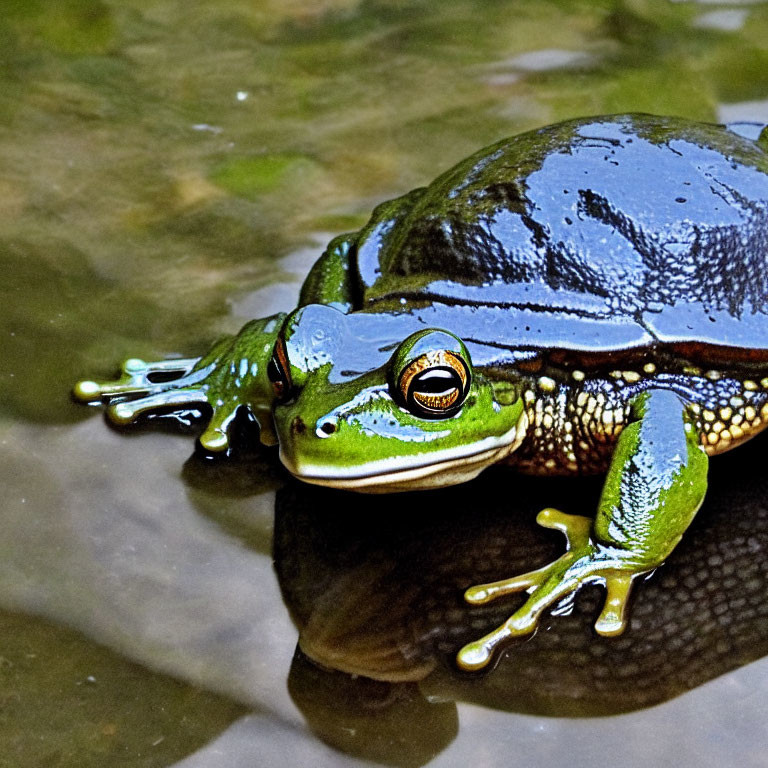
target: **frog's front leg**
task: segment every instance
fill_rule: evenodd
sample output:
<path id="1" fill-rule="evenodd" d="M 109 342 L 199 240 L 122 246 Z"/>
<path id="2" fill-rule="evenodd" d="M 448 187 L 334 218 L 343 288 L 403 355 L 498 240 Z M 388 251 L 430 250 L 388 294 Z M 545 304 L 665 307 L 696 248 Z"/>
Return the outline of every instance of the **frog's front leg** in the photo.
<path id="1" fill-rule="evenodd" d="M 488 664 L 496 647 L 509 639 L 532 632 L 544 610 L 585 584 L 596 582 L 607 586 L 606 601 L 594 628 L 602 635 L 619 635 L 626 626 L 626 607 L 633 579 L 652 570 L 662 563 L 678 543 L 702 502 L 705 494 L 708 459 L 699 442 L 699 437 L 687 414 L 686 405 L 678 395 L 667 390 L 651 390 L 638 395 L 632 404 L 632 419 L 618 438 L 594 523 L 587 518 L 563 514 L 555 510 L 545 510 L 536 518 L 541 525 L 563 531 L 568 539 L 568 551 L 552 564 L 512 579 L 473 587 L 466 592 L 466 600 L 478 605 L 514 592 L 527 591 L 531 596 L 503 625 L 488 635 L 463 647 L 456 658 L 460 667 L 467 670 L 480 669 Z"/>
<path id="2" fill-rule="evenodd" d="M 202 446 L 210 452 L 221 453 L 229 449 L 229 433 L 238 413 L 242 410 L 259 423 L 261 441 L 269 446 L 276 443 L 271 412 L 274 392 L 267 372 L 276 339 L 286 315 L 280 314 L 249 322 L 236 336 L 222 339 L 202 358 L 147 363 L 137 359 L 127 360 L 122 367 L 122 376 L 114 382 L 80 381 L 73 390 L 74 397 L 83 402 L 102 402 L 108 404 L 107 416 L 114 424 L 125 425 L 134 422 L 143 414 L 162 411 L 181 412 L 197 409 L 210 410 L 208 425 L 199 439 Z"/>
<path id="3" fill-rule="evenodd" d="M 209 421 L 198 442 L 210 453 L 223 453 L 229 449 L 231 429 L 239 413 L 244 412 L 259 424 L 261 442 L 269 446 L 277 443 L 272 416 L 272 406 L 275 395 L 268 371 L 276 340 L 286 315 L 280 314 L 248 322 L 237 335 L 221 340 L 202 358 L 153 362 L 131 359 L 123 362 L 121 378 L 111 382 L 80 381 L 74 388 L 72 395 L 81 402 L 107 404 L 107 418 L 120 426 L 132 423 L 145 414 L 164 411 L 180 413 L 201 408 L 210 411 Z M 347 313 L 351 307 L 354 294 L 354 271 L 351 267 L 357 235 L 353 232 L 333 239 L 306 279 L 301 290 L 300 305 L 312 303 L 326 304 Z"/>

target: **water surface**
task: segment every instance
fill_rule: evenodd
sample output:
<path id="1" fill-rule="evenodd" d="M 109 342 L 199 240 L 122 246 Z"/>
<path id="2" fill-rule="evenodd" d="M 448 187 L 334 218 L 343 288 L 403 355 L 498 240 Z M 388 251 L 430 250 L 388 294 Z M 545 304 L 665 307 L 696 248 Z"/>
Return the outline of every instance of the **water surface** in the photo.
<path id="1" fill-rule="evenodd" d="M 398 728 L 378 731 L 343 679 L 329 686 L 294 659 L 297 632 L 283 603 L 271 561 L 274 489 L 285 481 L 273 455 L 251 456 L 229 470 L 190 459 L 191 437 L 160 432 L 124 436 L 106 428 L 95 412 L 68 401 L 70 384 L 81 376 L 110 376 L 120 358 L 199 354 L 215 337 L 256 316 L 292 307 L 299 281 L 330 236 L 362 225 L 374 204 L 426 182 L 478 147 L 522 130 L 580 115 L 630 111 L 669 113 L 701 120 L 768 120 L 768 2 L 746 2 L 426 0 L 201 0 L 192 4 L 165 0 L 0 0 L 0 485 L 3 489 L 0 551 L 0 766 L 147 766 L 358 765 L 364 759 L 396 765 L 591 765 L 610 753 L 613 766 L 761 764 L 766 745 L 762 698 L 768 667 L 759 661 L 655 708 L 607 718 L 546 718 L 444 700 L 446 688 L 404 689 Z M 424 700 L 440 715 L 434 729 L 417 728 Z M 308 689 L 314 706 L 344 716 L 325 719 L 305 706 Z"/>

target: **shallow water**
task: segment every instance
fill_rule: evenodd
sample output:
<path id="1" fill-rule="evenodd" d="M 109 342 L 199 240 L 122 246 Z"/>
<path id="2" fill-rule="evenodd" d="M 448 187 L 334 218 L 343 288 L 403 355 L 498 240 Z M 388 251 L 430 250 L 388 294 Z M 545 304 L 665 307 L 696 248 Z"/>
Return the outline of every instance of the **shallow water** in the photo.
<path id="1" fill-rule="evenodd" d="M 757 661 L 659 706 L 613 718 L 547 718 L 460 702 L 473 697 L 437 682 L 396 690 L 402 719 L 377 727 L 344 679 L 322 680 L 293 657 L 297 637 L 271 564 L 275 488 L 285 481 L 274 456 L 252 457 L 229 469 L 190 460 L 191 437 L 155 431 L 124 436 L 106 428 L 94 411 L 70 403 L 68 389 L 80 376 L 109 376 L 120 358 L 199 354 L 219 333 L 235 331 L 248 318 L 292 307 L 299 281 L 331 235 L 360 226 L 374 204 L 426 182 L 473 150 L 503 136 L 576 115 L 631 111 L 670 113 L 699 119 L 768 121 L 768 2 L 511 2 L 507 0 L 378 0 L 203 0 L 193 3 L 154 0 L 0 0 L 0 485 L 4 491 L 0 561 L 0 766 L 147 766 L 358 765 L 363 758 L 394 765 L 567 765 L 614 764 L 763 765 L 765 662 Z"/>

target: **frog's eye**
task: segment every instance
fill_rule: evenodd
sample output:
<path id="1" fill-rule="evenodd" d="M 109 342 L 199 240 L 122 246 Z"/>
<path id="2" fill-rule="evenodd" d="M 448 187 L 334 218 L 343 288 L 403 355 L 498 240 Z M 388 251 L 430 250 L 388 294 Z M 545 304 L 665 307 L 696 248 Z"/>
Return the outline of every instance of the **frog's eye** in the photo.
<path id="1" fill-rule="evenodd" d="M 413 361 L 403 370 L 398 383 L 399 392 L 408 410 L 420 416 L 436 418 L 448 415 L 457 409 L 463 402 L 469 389 L 470 379 L 468 366 L 457 353 L 447 350 L 436 350 L 426 352 Z"/>
<path id="2" fill-rule="evenodd" d="M 283 401 L 288 399 L 292 390 L 292 383 L 284 340 L 279 336 L 274 347 L 273 354 L 267 368 L 267 375 L 272 385 L 277 401 Z"/>

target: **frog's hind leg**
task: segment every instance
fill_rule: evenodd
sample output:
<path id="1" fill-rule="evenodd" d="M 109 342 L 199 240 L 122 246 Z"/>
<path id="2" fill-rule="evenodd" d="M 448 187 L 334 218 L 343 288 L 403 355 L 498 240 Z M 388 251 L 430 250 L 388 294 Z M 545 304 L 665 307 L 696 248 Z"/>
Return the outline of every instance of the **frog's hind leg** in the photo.
<path id="1" fill-rule="evenodd" d="M 626 625 L 628 600 L 633 580 L 657 567 L 673 550 L 701 504 L 705 493 L 708 461 L 685 403 L 672 391 L 658 389 L 643 393 L 633 400 L 631 420 L 619 436 L 594 521 L 545 509 L 537 518 L 542 525 L 564 531 L 568 540 L 568 551 L 553 563 L 515 578 L 471 588 L 466 594 L 468 602 L 483 603 L 510 593 L 528 591 L 530 595 L 522 607 L 494 632 L 460 650 L 457 660 L 460 667 L 467 670 L 480 669 L 488 664 L 496 647 L 511 638 L 531 633 L 544 610 L 588 583 L 602 583 L 607 589 L 605 604 L 595 625 L 596 632 L 606 635 L 620 634 Z"/>
<path id="2" fill-rule="evenodd" d="M 311 304 L 324 304 L 346 313 L 360 304 L 360 272 L 379 267 L 367 262 L 374 257 L 372 249 L 368 249 L 368 254 L 361 257 L 358 247 L 368 239 L 378 240 L 384 231 L 391 231 L 397 222 L 405 217 L 424 193 L 424 188 L 413 190 L 398 198 L 381 203 L 374 210 L 370 221 L 358 232 L 339 235 L 330 242 L 322 255 L 312 267 L 301 288 L 299 306 Z M 380 248 L 375 248 L 376 255 L 380 252 Z"/>
<path id="3" fill-rule="evenodd" d="M 351 267 L 354 259 L 357 237 L 357 232 L 337 236 L 331 241 L 321 256 L 313 266 L 305 279 L 300 292 L 299 306 L 305 306 L 309 304 L 325 304 L 346 313 L 352 309 L 356 298 L 353 283 L 354 271 Z"/>
<path id="4" fill-rule="evenodd" d="M 533 593 L 530 599 L 502 625 L 484 637 L 465 646 L 458 655 L 458 663 L 464 670 L 475 670 L 487 665 L 496 647 L 514 638 L 531 634 L 543 612 L 552 605 L 566 598 L 585 584 L 595 582 L 605 585 L 607 594 L 603 609 L 595 625 L 598 632 L 605 635 L 621 634 L 626 622 L 626 609 L 631 589 L 632 577 L 623 573 L 608 560 L 585 562 L 581 556 L 589 546 L 592 520 L 586 517 L 566 514 L 556 509 L 546 508 L 538 514 L 536 520 L 543 527 L 559 530 L 566 535 L 568 551 L 553 563 L 510 579 L 471 587 L 465 593 L 465 599 L 472 604 L 483 604 L 504 596 L 525 591 Z"/>

